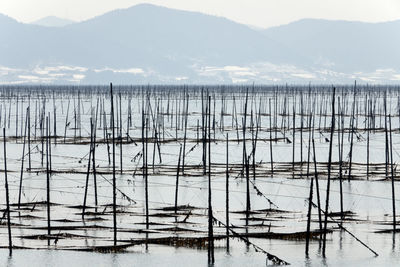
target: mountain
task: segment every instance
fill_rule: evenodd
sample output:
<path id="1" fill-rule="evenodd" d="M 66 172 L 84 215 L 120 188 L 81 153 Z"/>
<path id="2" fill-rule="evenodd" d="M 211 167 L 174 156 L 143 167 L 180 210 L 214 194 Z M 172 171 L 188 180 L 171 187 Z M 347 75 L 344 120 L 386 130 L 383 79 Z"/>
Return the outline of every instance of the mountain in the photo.
<path id="1" fill-rule="evenodd" d="M 97 68 L 105 68 L 120 69 L 139 67 L 147 70 L 149 74 L 155 73 L 159 76 L 178 76 L 193 77 L 196 73 L 193 66 L 220 66 L 244 64 L 260 61 L 268 61 L 278 64 L 290 62 L 291 52 L 266 36 L 243 25 L 219 17 L 215 17 L 193 12 L 180 11 L 146 4 L 142 4 L 127 9 L 114 11 L 87 21 L 58 28 L 41 27 L 36 25 L 17 24 L 9 27 L 2 27 L 0 33 L 6 42 L 0 45 L 8 49 L 0 49 L 0 65 L 18 68 L 33 67 L 39 65 L 62 65 L 81 66 L 92 69 Z"/>
<path id="2" fill-rule="evenodd" d="M 61 27 L 75 23 L 74 21 L 57 17 L 53 16 L 48 16 L 35 21 L 29 24 L 50 27 Z"/>
<path id="3" fill-rule="evenodd" d="M 374 24 L 356 22 L 313 20 L 303 20 L 286 25 L 263 30 L 248 27 L 221 17 L 211 16 L 195 12 L 182 11 L 146 4 L 140 4 L 127 9 L 116 10 L 83 22 L 75 23 L 59 27 L 48 27 L 21 23 L 0 14 L 0 35 L 3 39 L 0 43 L 0 83 L 106 83 L 110 81 L 117 83 L 227 83 L 245 82 L 270 83 L 300 82 L 306 83 L 310 81 L 327 83 L 348 82 L 358 78 L 367 82 L 393 82 L 400 79 L 400 56 L 397 48 L 400 44 L 400 37 L 395 34 L 400 28 L 400 22 L 393 22 Z"/>
<path id="4" fill-rule="evenodd" d="M 294 50 L 296 54 L 302 54 L 308 57 L 312 58 L 314 64 L 324 64 L 338 71 L 348 72 L 349 71 L 372 71 L 378 69 L 391 68 L 400 69 L 400 54 L 398 48 L 400 44 L 400 35 L 396 33 L 400 31 L 400 20 L 396 21 L 381 23 L 368 23 L 344 21 L 334 21 L 311 19 L 305 19 L 286 25 L 272 28 L 264 30 L 264 34 L 270 38 L 283 44 Z"/>
<path id="5" fill-rule="evenodd" d="M 6 28 L 15 26 L 15 25 L 19 23 L 15 20 L 5 15 L 1 14 L 0 15 L 0 29 L 6 29 Z"/>

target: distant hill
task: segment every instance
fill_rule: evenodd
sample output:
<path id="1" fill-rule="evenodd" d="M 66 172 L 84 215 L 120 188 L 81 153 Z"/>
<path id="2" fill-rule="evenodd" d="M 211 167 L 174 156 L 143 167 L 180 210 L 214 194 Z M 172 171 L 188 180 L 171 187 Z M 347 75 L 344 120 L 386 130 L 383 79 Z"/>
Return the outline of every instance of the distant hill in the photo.
<path id="1" fill-rule="evenodd" d="M 393 78 L 396 82 L 396 77 L 400 78 L 400 55 L 398 48 L 400 44 L 399 21 L 375 24 L 355 22 L 316 20 L 303 20 L 286 25 L 263 30 L 253 28 L 222 18 L 194 12 L 181 11 L 147 4 L 140 4 L 127 9 L 113 11 L 86 21 L 56 27 L 57 20 L 48 19 L 46 26 L 19 23 L 11 18 L 0 15 L 0 35 L 3 39 L 0 43 L 0 83 L 14 82 L 53 83 L 102 83 L 110 81 L 122 83 L 182 83 L 220 83 L 243 82 L 273 83 L 296 82 L 346 82 L 361 78 L 371 82 Z M 383 69 L 378 76 L 375 72 Z"/>
<path id="2" fill-rule="evenodd" d="M 285 45 L 294 50 L 296 54 L 302 54 L 313 59 L 313 65 L 326 65 L 338 71 L 372 71 L 377 69 L 392 68 L 400 69 L 400 51 L 399 53 L 400 37 L 400 21 L 387 22 L 383 23 L 368 23 L 344 21 L 334 21 L 311 19 L 304 19 L 287 25 L 271 28 L 263 31 L 265 35 L 272 39 Z"/>
<path id="3" fill-rule="evenodd" d="M 49 17 L 45 17 L 30 23 L 30 24 L 42 26 L 51 27 L 61 27 L 75 23 L 74 21 L 57 17 L 53 16 L 47 16 Z"/>

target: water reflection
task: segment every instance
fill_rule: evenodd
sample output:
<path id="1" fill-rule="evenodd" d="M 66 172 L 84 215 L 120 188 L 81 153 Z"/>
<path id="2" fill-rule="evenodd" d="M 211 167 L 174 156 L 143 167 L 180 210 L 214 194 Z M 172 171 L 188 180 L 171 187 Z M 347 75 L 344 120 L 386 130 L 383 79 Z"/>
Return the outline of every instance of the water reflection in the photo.
<path id="1" fill-rule="evenodd" d="M 7 267 L 12 267 L 16 266 L 14 263 L 13 257 L 12 256 L 8 256 L 7 259 Z"/>
<path id="2" fill-rule="evenodd" d="M 307 256 L 305 260 L 304 265 L 307 267 L 311 267 L 312 265 L 312 259 L 311 261 L 310 257 Z"/>
<path id="3" fill-rule="evenodd" d="M 118 256 L 120 255 L 118 254 L 112 254 L 111 259 L 112 266 L 120 266 Z"/>

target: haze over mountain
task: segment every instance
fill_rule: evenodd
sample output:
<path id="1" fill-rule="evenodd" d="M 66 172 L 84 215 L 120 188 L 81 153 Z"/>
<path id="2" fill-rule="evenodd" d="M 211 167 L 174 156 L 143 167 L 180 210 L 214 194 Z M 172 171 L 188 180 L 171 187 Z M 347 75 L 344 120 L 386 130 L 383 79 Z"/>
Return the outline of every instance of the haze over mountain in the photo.
<path id="1" fill-rule="evenodd" d="M 400 44 L 400 35 L 395 33 L 400 32 L 400 21 L 387 22 L 383 23 L 370 23 L 339 21 L 333 21 L 310 19 L 305 19 L 288 25 L 267 29 L 264 32 L 268 37 L 288 46 L 297 53 L 312 57 L 314 64 L 325 64 L 339 71 L 373 71 L 377 69 L 388 68 L 400 69 L 400 55 L 398 48 Z"/>
<path id="2" fill-rule="evenodd" d="M 355 79 L 359 79 L 369 82 L 391 83 L 400 80 L 400 54 L 398 50 L 400 38 L 396 33 L 400 30 L 400 21 L 373 24 L 369 23 L 317 20 L 303 20 L 289 24 L 264 30 L 260 30 L 236 23 L 227 19 L 194 12 L 180 11 L 147 4 L 143 4 L 122 10 L 117 10 L 83 22 L 51 27 L 19 23 L 5 15 L 0 15 L 0 34 L 2 38 L 0 45 L 0 83 L 17 83 L 21 82 L 38 83 L 106 83 L 110 81 L 117 83 L 226 83 L 236 82 L 279 83 L 291 82 L 314 83 L 349 82 Z"/>
<path id="3" fill-rule="evenodd" d="M 53 16 L 47 16 L 49 17 L 45 17 L 30 23 L 30 24 L 42 26 L 51 27 L 61 27 L 75 23 L 74 21 L 57 17 Z"/>

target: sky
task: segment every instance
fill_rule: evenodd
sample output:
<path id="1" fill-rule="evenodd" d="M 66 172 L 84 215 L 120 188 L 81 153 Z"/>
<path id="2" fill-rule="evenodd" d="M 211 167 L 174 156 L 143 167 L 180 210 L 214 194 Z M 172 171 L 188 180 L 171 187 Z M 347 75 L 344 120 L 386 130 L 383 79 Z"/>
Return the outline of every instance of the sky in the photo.
<path id="1" fill-rule="evenodd" d="M 21 22 L 29 23 L 47 16 L 55 16 L 76 21 L 82 21 L 105 13 L 109 11 L 121 8 L 127 8 L 140 3 L 149 3 L 184 10 L 197 11 L 211 15 L 222 16 L 237 22 L 262 28 L 266 28 L 289 23 L 304 18 L 318 18 L 336 20 L 345 20 L 371 22 L 380 22 L 400 19 L 400 0 L 394 0 L 151 0 L 147 1 L 135 0 L 0 0 L 0 12 Z"/>

